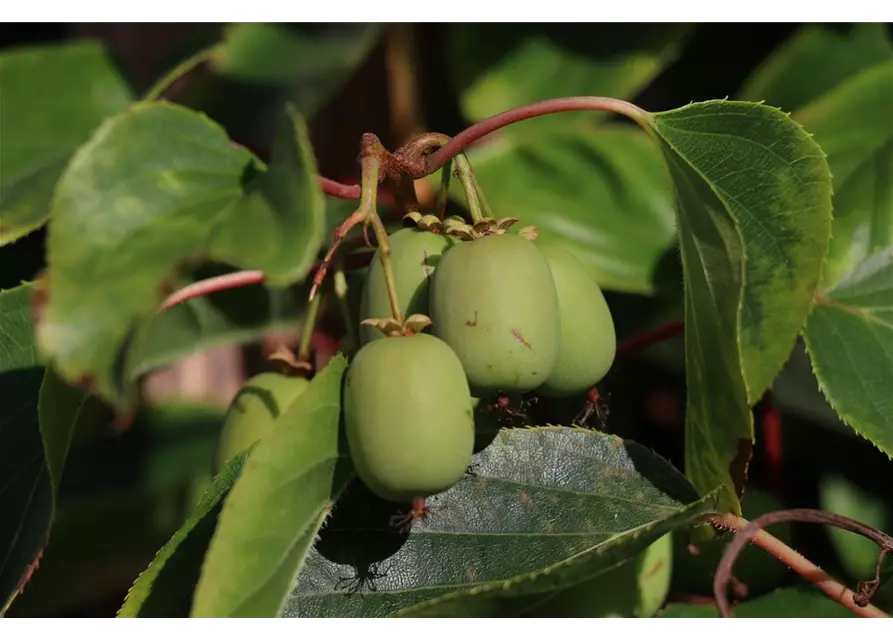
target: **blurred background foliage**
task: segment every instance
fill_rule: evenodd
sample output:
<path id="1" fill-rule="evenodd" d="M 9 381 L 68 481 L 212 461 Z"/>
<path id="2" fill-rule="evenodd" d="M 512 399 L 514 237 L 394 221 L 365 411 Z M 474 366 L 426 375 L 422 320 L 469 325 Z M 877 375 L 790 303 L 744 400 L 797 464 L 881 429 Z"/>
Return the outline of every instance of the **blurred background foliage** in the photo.
<path id="1" fill-rule="evenodd" d="M 307 118 L 322 175 L 355 183 L 357 143 L 364 132 L 375 132 L 391 150 L 421 130 L 455 134 L 476 120 L 527 102 L 565 95 L 608 95 L 628 99 L 650 112 L 671 109 L 695 101 L 725 97 L 758 100 L 795 112 L 869 66 L 893 59 L 893 29 L 888 25 L 708 24 L 637 25 L 587 24 L 562 25 L 468 24 L 382 25 L 344 24 L 284 25 L 90 24 L 4 25 L 0 29 L 2 53 L 21 47 L 86 40 L 99 41 L 134 96 L 141 96 L 168 70 L 207 46 L 224 41 L 209 61 L 173 84 L 164 97 L 207 113 L 237 141 L 267 160 L 282 106 L 292 100 Z M 208 304 L 213 319 L 198 329 L 171 316 L 182 331 L 150 365 L 162 378 L 128 427 L 115 422 L 105 406 L 90 404 L 93 417 L 76 435 L 62 483 L 56 521 L 41 565 L 8 616 L 114 616 L 129 586 L 185 518 L 207 484 L 223 411 L 242 379 L 264 367 L 265 333 L 285 331 L 283 340 L 294 340 L 301 311 L 291 298 L 274 300 L 258 286 L 227 302 L 225 294 Z M 620 340 L 681 317 L 682 277 L 675 246 L 672 197 L 656 152 L 637 128 L 601 114 L 574 113 L 517 124 L 489 138 L 469 155 L 497 216 L 519 216 L 575 249 L 606 289 Z M 759 414 L 756 447 L 748 486 L 790 506 L 827 508 L 890 531 L 893 527 L 892 466 L 887 457 L 840 422 L 821 395 L 800 344 L 772 389 L 781 417 L 781 429 L 763 429 Z M 652 447 L 681 468 L 685 401 L 684 347 L 679 337 L 617 362 L 602 391 L 610 396 L 609 430 Z M 871 576 L 874 560 L 872 545 L 852 534 L 794 525 L 790 530 L 794 546 L 824 568 L 854 580 Z M 44 267 L 45 230 L 39 230 L 0 248 L 0 289 L 34 278 Z M 190 368 L 176 359 L 208 351 L 217 347 L 230 368 L 212 364 Z M 580 410 L 578 401 L 540 407 L 557 423 Z M 353 204 L 328 198 L 330 228 L 351 211 Z M 324 316 L 323 329 L 338 336 L 337 312 Z M 432 183 L 419 182 L 420 194 L 430 196 Z M 686 585 L 674 579 L 678 597 Z M 798 583 L 789 573 L 780 583 Z"/>

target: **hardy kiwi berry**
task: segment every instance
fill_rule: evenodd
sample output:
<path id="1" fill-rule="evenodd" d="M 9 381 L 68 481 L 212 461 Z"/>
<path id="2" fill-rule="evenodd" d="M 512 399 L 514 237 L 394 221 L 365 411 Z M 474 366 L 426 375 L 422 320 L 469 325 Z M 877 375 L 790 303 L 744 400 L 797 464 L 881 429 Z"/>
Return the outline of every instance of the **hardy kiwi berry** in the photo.
<path id="1" fill-rule="evenodd" d="M 231 459 L 265 436 L 272 428 L 276 420 L 309 386 L 310 381 L 303 377 L 285 375 L 275 372 L 264 372 L 253 377 L 244 384 L 229 405 L 224 421 L 214 462 L 215 474 Z"/>
<path id="2" fill-rule="evenodd" d="M 402 306 L 401 312 L 405 318 L 415 314 L 428 315 L 430 279 L 442 254 L 455 240 L 447 236 L 413 228 L 403 228 L 391 235 L 389 239 L 391 253 L 390 257 L 397 299 Z M 377 251 L 371 263 L 363 288 L 360 306 L 360 319 L 387 318 L 392 315 L 383 268 Z M 359 329 L 362 344 L 385 336 L 377 328 L 362 324 Z"/>
<path id="3" fill-rule="evenodd" d="M 430 314 L 433 324 L 433 333 L 451 347 L 461 362 L 475 397 L 484 397 L 495 391 L 506 393 L 522 393 L 536 388 L 545 382 L 553 368 L 558 354 L 560 325 L 557 292 L 548 262 L 535 244 L 524 236 L 508 233 L 457 243 L 443 255 L 431 283 Z"/>
<path id="4" fill-rule="evenodd" d="M 350 454 L 359 477 L 368 488 L 379 497 L 392 502 L 407 502 L 445 491 L 461 479 L 471 460 L 475 438 L 472 400 L 461 362 L 447 344 L 430 334 L 412 334 L 367 342 L 357 353 L 347 372 L 344 391 L 344 416 Z"/>
<path id="5" fill-rule="evenodd" d="M 560 339 L 556 361 L 548 377 L 538 391 L 551 397 L 565 397 L 581 393 L 601 381 L 612 365 L 616 354 L 616 334 L 611 313 L 600 288 L 576 257 L 564 249 L 553 245 L 540 245 L 539 249 L 549 263 L 558 294 L 558 305 L 560 320 Z"/>

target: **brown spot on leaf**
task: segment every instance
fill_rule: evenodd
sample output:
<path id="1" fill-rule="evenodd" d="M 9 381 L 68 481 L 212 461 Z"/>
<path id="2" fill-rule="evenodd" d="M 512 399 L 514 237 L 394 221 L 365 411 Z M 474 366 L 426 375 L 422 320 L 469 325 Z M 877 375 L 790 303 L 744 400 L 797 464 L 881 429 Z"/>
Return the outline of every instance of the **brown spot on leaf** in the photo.
<path id="1" fill-rule="evenodd" d="M 653 576 L 663 568 L 665 564 L 665 558 L 660 558 L 642 575 L 643 579 L 647 579 Z"/>
<path id="2" fill-rule="evenodd" d="M 474 313 L 474 321 L 468 320 L 465 322 L 465 326 L 470 327 L 474 327 L 477 325 L 478 319 L 478 314 L 476 310 Z"/>
<path id="3" fill-rule="evenodd" d="M 514 338 L 521 344 L 530 349 L 532 348 L 530 343 L 516 330 L 513 329 L 511 332 Z"/>
<path id="4" fill-rule="evenodd" d="M 738 440 L 738 450 L 736 455 L 729 466 L 730 475 L 735 487 L 736 494 L 740 500 L 743 495 L 744 489 L 747 477 L 749 462 L 752 454 L 753 446 L 752 442 L 742 438 Z"/>
<path id="5" fill-rule="evenodd" d="M 519 497 L 522 504 L 529 504 L 532 502 L 532 498 L 525 492 L 522 492 Z"/>

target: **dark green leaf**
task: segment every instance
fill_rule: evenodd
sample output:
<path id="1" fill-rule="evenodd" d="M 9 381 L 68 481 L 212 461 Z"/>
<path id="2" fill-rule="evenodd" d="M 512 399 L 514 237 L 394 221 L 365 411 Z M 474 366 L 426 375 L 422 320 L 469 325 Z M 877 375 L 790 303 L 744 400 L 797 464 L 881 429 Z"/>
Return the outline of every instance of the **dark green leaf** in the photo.
<path id="1" fill-rule="evenodd" d="M 339 354 L 313 379 L 309 388 L 278 418 L 272 431 L 255 445 L 248 457 L 241 474 L 225 503 L 201 573 L 191 613 L 195 617 L 266 617 L 278 615 L 320 527 L 349 477 L 343 465 L 350 465 L 339 434 L 342 380 L 348 361 Z"/>
<path id="2" fill-rule="evenodd" d="M 490 445 L 474 457 L 473 472 L 448 491 L 428 499 L 429 514 L 407 534 L 390 527 L 390 517 L 400 513 L 401 506 L 376 499 L 356 481 L 344 495 L 320 535 L 283 613 L 288 617 L 424 615 L 513 615 L 539 601 L 539 596 L 608 571 L 670 531 L 686 525 L 710 509 L 713 500 L 697 501 L 697 493 L 679 472 L 646 448 L 626 440 L 583 429 L 560 427 L 503 430 Z"/>
<path id="3" fill-rule="evenodd" d="M 49 216 L 50 202 L 56 182 L 74 151 L 104 119 L 121 111 L 131 100 L 130 91 L 106 57 L 102 45 L 90 42 L 78 42 L 12 49 L 0 55 L 0 84 L 3 88 L 3 102 L 0 117 L 0 245 L 9 243 L 41 226 Z"/>
<path id="4" fill-rule="evenodd" d="M 301 112 L 309 116 L 323 106 L 348 79 L 350 74 L 368 55 L 379 36 L 380 26 L 375 24 L 345 24 L 311 25 L 255 23 L 232 24 L 226 31 L 224 43 L 214 61 L 215 70 L 224 76 L 265 85 L 287 85 L 293 88 L 290 97 Z"/>
<path id="5" fill-rule="evenodd" d="M 81 148 L 59 184 L 49 236 L 49 298 L 38 332 L 41 347 L 68 381 L 89 376 L 99 396 L 123 407 L 131 401 L 133 372 L 147 352 L 143 342 L 152 339 L 152 329 L 146 326 L 161 299 L 162 284 L 176 282 L 176 271 L 204 258 L 225 259 L 237 267 L 250 266 L 268 270 L 276 283 L 285 284 L 303 278 L 319 248 L 325 222 L 318 184 L 308 179 L 314 164 L 299 117 L 291 111 L 271 169 L 267 170 L 245 150 L 231 144 L 222 129 L 201 115 L 171 104 L 138 104 L 123 115 L 104 124 L 89 143 Z"/>
<path id="6" fill-rule="evenodd" d="M 456 24 L 454 28 L 450 57 L 455 84 L 460 92 L 462 109 L 468 120 L 475 121 L 524 104 L 557 97 L 581 95 L 599 95 L 630 99 L 676 58 L 680 43 L 691 27 L 681 24 L 644 26 L 592 25 Z M 538 120 L 512 126 L 511 132 L 534 130 L 550 119 Z M 565 120 L 573 115 L 561 114 Z"/>
<path id="7" fill-rule="evenodd" d="M 31 323 L 31 285 L 25 284 L 16 288 L 0 292 L 0 405 L 3 409 L 0 415 L 0 517 L 0 616 L 8 606 L 16 593 L 27 580 L 45 544 L 53 513 L 53 489 L 47 469 L 38 421 L 38 396 L 45 372 L 37 359 Z"/>
<path id="8" fill-rule="evenodd" d="M 774 52 L 746 82 L 739 94 L 740 99 L 750 101 L 763 101 L 787 111 L 796 110 L 872 64 L 893 59 L 893 45 L 886 35 L 887 27 L 881 23 L 852 24 L 846 31 L 839 26 L 806 25 Z"/>
<path id="9" fill-rule="evenodd" d="M 794 118 L 809 131 L 827 154 L 834 181 L 834 217 L 831 242 L 823 275 L 823 287 L 831 286 L 869 256 L 882 248 L 893 244 L 893 103 L 893 58 L 865 70 L 794 114 Z"/>
<path id="10" fill-rule="evenodd" d="M 743 618 L 853 618 L 858 617 L 839 603 L 818 591 L 793 588 L 783 588 L 761 597 L 741 603 L 734 608 L 735 617 Z M 658 617 L 667 618 L 719 618 L 719 613 L 714 605 L 700 604 L 685 604 L 678 603 L 669 605 Z"/>
<path id="11" fill-rule="evenodd" d="M 16 288 L 0 292 L 0 406 L 4 407 L 0 425 L 0 513 L 4 514 L 0 532 L 0 615 L 4 611 L 33 571 L 45 545 L 54 514 L 56 494 L 75 425 L 86 396 L 82 390 L 70 386 L 58 377 L 52 368 L 44 368 L 38 358 L 32 325 L 32 308 L 33 284 L 24 284 Z"/>
<path id="12" fill-rule="evenodd" d="M 244 452 L 231 459 L 214 479 L 212 486 L 205 492 L 191 516 L 166 544 L 161 548 L 152 562 L 131 587 L 123 605 L 118 613 L 118 617 L 188 617 L 194 590 L 199 578 L 203 561 L 215 529 L 225 499 L 239 475 L 248 452 Z"/>
<path id="13" fill-rule="evenodd" d="M 642 123 L 651 128 L 663 151 L 677 196 L 678 222 L 685 278 L 687 387 L 686 470 L 696 487 L 705 492 L 720 484 L 725 488 L 721 508 L 739 511 L 736 487 L 742 482 L 752 446 L 753 430 L 749 406 L 758 400 L 788 358 L 809 311 L 828 242 L 831 216 L 831 179 L 823 153 L 807 133 L 777 109 L 751 103 L 711 101 L 649 116 Z"/>
<path id="14" fill-rule="evenodd" d="M 579 123 L 540 135 L 507 137 L 469 153 L 477 177 L 496 217 L 513 216 L 521 219 L 517 226 L 536 225 L 541 241 L 561 243 L 581 259 L 602 287 L 644 294 L 653 293 L 660 261 L 673 244 L 675 234 L 672 195 L 660 154 L 645 134 L 634 127 L 607 126 L 599 127 Z M 462 203 L 465 197 L 457 180 L 452 191 Z"/>
<path id="15" fill-rule="evenodd" d="M 872 256 L 829 290 L 819 295 L 806 327 L 804 337 L 819 384 L 829 403 L 846 423 L 888 455 L 893 456 L 893 365 L 893 245 Z"/>

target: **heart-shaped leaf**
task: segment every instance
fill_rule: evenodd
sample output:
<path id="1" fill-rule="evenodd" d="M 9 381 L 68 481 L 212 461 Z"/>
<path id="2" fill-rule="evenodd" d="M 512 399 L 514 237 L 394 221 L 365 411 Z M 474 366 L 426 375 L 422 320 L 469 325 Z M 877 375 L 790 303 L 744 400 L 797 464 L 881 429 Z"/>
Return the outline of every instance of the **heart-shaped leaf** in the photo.
<path id="1" fill-rule="evenodd" d="M 152 317 L 162 296 L 162 285 L 188 263 L 208 258 L 270 270 L 273 280 L 282 285 L 302 278 L 319 249 L 325 219 L 318 185 L 307 177 L 315 171 L 301 120 L 292 110 L 284 120 L 283 133 L 271 168 L 267 170 L 245 150 L 231 144 L 223 130 L 199 114 L 167 103 L 139 104 L 105 123 L 77 154 L 58 185 L 49 237 L 49 295 L 38 330 L 39 345 L 68 380 L 91 379 L 99 396 L 124 408 L 132 401 L 132 373 L 146 321 Z M 243 242 L 234 242 L 239 233 Z"/>
<path id="2" fill-rule="evenodd" d="M 104 119 L 123 110 L 131 101 L 130 90 L 106 57 L 103 47 L 92 41 L 15 48 L 0 55 L 0 85 L 3 89 L 3 104 L 0 116 L 0 245 L 9 243 L 43 225 L 50 213 L 50 201 L 57 181 L 72 154 Z"/>
<path id="3" fill-rule="evenodd" d="M 428 514 L 407 532 L 391 526 L 391 518 L 400 512 L 402 506 L 376 499 L 356 480 L 337 504 L 308 559 L 283 614 L 288 617 L 335 617 L 413 615 L 515 615 L 526 602 L 611 569 L 672 529 L 685 526 L 711 509 L 712 499 L 699 501 L 693 487 L 668 463 L 641 445 L 584 429 L 560 427 L 503 430 L 489 446 L 475 456 L 470 474 L 449 490 L 427 500 Z"/>
<path id="4" fill-rule="evenodd" d="M 890 114 L 893 109 L 893 55 L 885 62 L 868 68 L 794 114 L 794 118 L 809 131 L 827 154 L 834 180 L 834 217 L 831 241 L 823 275 L 823 287 L 832 286 L 869 256 L 884 247 L 893 245 L 893 118 Z"/>
<path id="5" fill-rule="evenodd" d="M 679 233 L 685 279 L 686 371 L 688 394 L 686 424 L 686 471 L 702 492 L 722 484 L 724 492 L 721 508 L 738 511 L 740 490 L 752 446 L 753 428 L 750 410 L 787 360 L 811 307 L 829 237 L 831 214 L 831 178 L 821 150 L 804 130 L 777 109 L 753 103 L 710 101 L 643 117 L 642 124 L 651 130 L 662 149 L 676 193 Z"/>
<path id="6" fill-rule="evenodd" d="M 577 124 L 535 135 L 507 137 L 469 152 L 475 173 L 496 216 L 517 216 L 521 221 L 516 226 L 536 225 L 539 241 L 559 243 L 571 251 L 584 263 L 601 286 L 617 290 L 648 294 L 653 293 L 661 259 L 672 246 L 675 233 L 672 194 L 659 151 L 643 132 L 631 126 L 595 126 Z M 452 195 L 464 202 L 460 186 L 456 185 Z"/>
<path id="7" fill-rule="evenodd" d="M 605 95 L 621 98 L 633 97 L 675 59 L 682 41 L 690 29 L 689 25 L 652 25 L 648 26 L 601 25 L 481 24 L 458 24 L 453 27 L 450 58 L 455 85 L 459 88 L 463 112 L 467 119 L 475 121 L 524 104 L 560 96 L 585 95 Z M 547 125 L 548 119 L 539 119 L 512 127 L 510 135 L 522 130 L 528 132 Z M 591 119 L 599 114 L 578 114 Z"/>
<path id="8" fill-rule="evenodd" d="M 787 111 L 794 111 L 870 66 L 893 58 L 893 44 L 887 36 L 887 26 L 881 23 L 861 23 L 850 25 L 825 25 L 809 24 L 799 29 L 795 35 L 780 46 L 747 80 L 737 96 L 742 100 L 761 101 Z"/>
<path id="9" fill-rule="evenodd" d="M 805 341 L 820 386 L 829 403 L 846 423 L 888 455 L 893 456 L 893 330 L 893 245 L 872 256 L 830 289 L 817 296 L 816 305 L 809 317 L 804 334 Z"/>
<path id="10" fill-rule="evenodd" d="M 240 476 L 227 498 L 203 566 L 191 612 L 192 617 L 268 617 L 278 615 L 319 529 L 344 486 L 352 475 L 349 459 L 339 435 L 342 380 L 348 361 L 338 354 L 312 381 L 308 389 L 278 418 L 272 431 L 253 447 L 244 465 Z"/>
<path id="11" fill-rule="evenodd" d="M 38 360 L 31 320 L 33 285 L 24 284 L 16 288 L 0 292 L 0 406 L 4 407 L 0 421 L 0 514 L 0 549 L 4 549 L 0 563 L 0 616 L 34 571 L 47 540 L 55 508 L 55 496 L 74 427 L 84 400 L 84 393 L 68 386 Z"/>
<path id="12" fill-rule="evenodd" d="M 187 617 L 192 603 L 193 590 L 198 582 L 205 555 L 216 527 L 223 502 L 240 472 L 249 452 L 245 451 L 235 456 L 223 467 L 201 499 L 190 517 L 168 542 L 158 552 L 152 562 L 132 585 L 117 617 Z"/>

